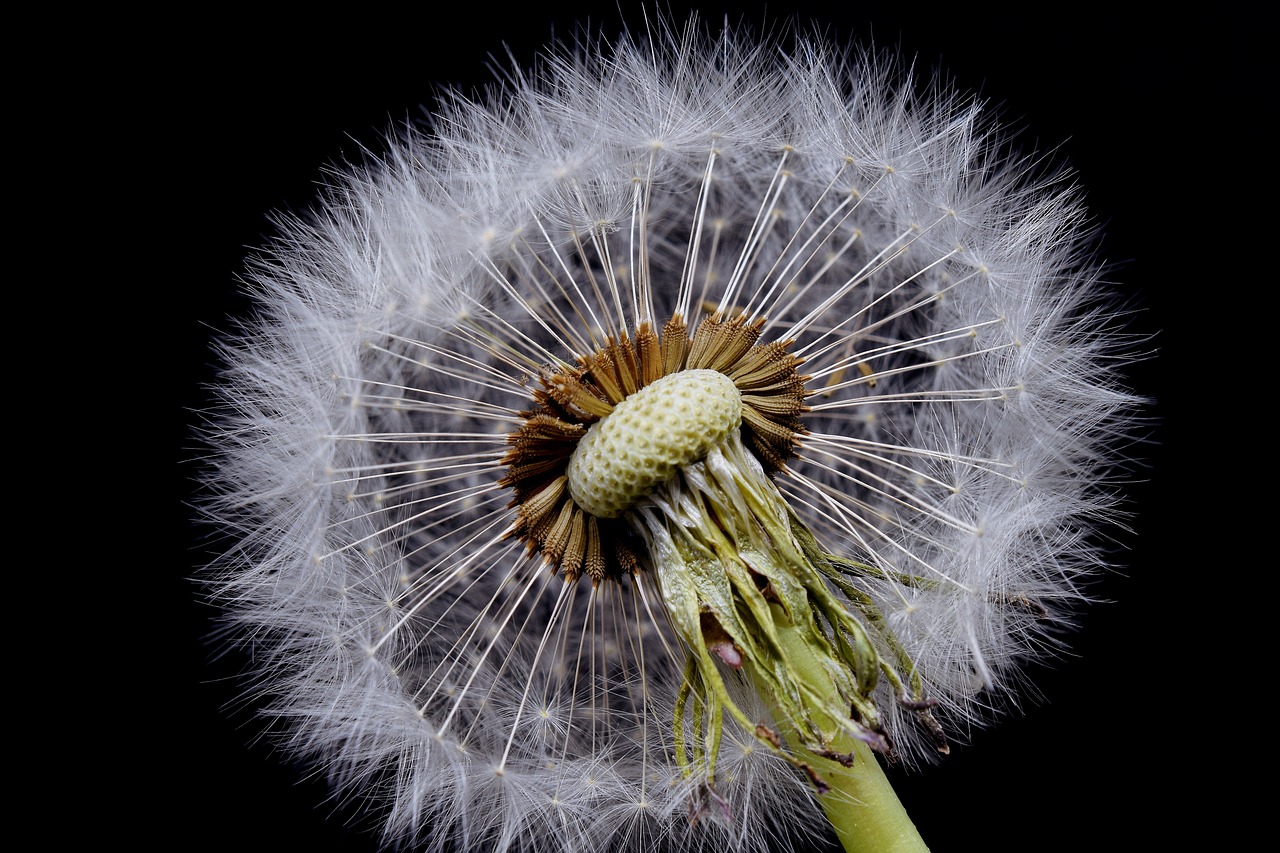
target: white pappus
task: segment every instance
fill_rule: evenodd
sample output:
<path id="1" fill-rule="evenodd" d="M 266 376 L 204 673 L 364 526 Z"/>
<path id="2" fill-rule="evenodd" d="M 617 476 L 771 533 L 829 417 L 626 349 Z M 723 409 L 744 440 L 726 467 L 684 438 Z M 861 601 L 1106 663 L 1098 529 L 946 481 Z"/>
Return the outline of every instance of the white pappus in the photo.
<path id="1" fill-rule="evenodd" d="M 1016 701 L 1024 662 L 1053 653 L 1105 558 L 1097 532 L 1115 522 L 1122 448 L 1133 429 L 1137 401 L 1119 381 L 1130 342 L 1092 254 L 1093 239 L 1079 195 L 1037 155 L 1017 155 L 977 99 L 913 80 L 894 59 L 797 37 L 792 43 L 657 24 L 646 34 L 551 48 L 531 72 L 513 71 L 486 97 L 445 99 L 427 128 L 404 132 L 379 158 L 333 178 L 309 215 L 288 218 L 249 271 L 258 313 L 220 347 L 225 368 L 204 437 L 212 454 L 203 513 L 234 541 L 205 575 L 232 641 L 253 647 L 250 690 L 287 747 L 381 809 L 389 841 L 428 850 L 805 849 L 825 782 L 804 757 L 830 746 L 805 715 L 841 704 L 846 734 L 897 761 L 923 764 Z M 770 606 L 808 625 L 836 698 L 785 695 L 799 664 L 772 665 Z M 644 406 L 658 413 L 617 426 Z"/>

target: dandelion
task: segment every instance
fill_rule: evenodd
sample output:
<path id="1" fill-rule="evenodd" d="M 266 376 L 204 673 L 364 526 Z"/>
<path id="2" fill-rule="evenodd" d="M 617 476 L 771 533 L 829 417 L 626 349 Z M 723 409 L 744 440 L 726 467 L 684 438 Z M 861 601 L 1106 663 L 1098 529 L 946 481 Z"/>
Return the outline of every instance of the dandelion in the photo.
<path id="1" fill-rule="evenodd" d="M 803 849 L 823 813 L 846 850 L 923 848 L 879 770 L 880 759 L 927 765 L 1017 695 L 1024 663 L 1053 652 L 1103 558 L 1094 534 L 1115 512 L 1109 477 L 1135 404 L 1117 379 L 1125 344 L 1093 258 L 1078 195 L 1039 159 L 1010 151 L 979 103 L 938 85 L 923 91 L 891 60 L 799 38 L 794 45 L 659 26 L 647 35 L 553 48 L 531 74 L 514 71 L 484 99 L 449 98 L 426 130 L 407 130 L 380 159 L 334 178 L 311 215 L 290 219 L 250 272 L 260 313 L 224 345 L 220 407 L 209 429 L 208 516 L 236 539 L 209 575 L 237 642 L 253 646 L 253 692 L 291 750 L 316 762 L 339 790 L 362 791 L 381 811 L 388 840 L 432 850 Z"/>

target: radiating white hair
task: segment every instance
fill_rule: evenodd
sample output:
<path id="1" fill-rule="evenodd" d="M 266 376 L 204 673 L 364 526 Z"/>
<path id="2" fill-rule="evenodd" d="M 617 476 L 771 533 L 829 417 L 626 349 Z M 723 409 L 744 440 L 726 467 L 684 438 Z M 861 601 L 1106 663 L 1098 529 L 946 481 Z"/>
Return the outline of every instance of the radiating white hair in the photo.
<path id="1" fill-rule="evenodd" d="M 1096 532 L 1115 520 L 1114 470 L 1134 422 L 1135 400 L 1118 381 L 1129 343 L 1101 275 L 1078 194 L 1040 159 L 1011 151 L 980 102 L 937 84 L 922 86 L 890 58 L 799 38 L 792 45 L 660 25 L 642 35 L 551 48 L 531 72 L 513 71 L 482 101 L 455 95 L 442 103 L 428 129 L 403 134 L 379 160 L 332 179 L 311 215 L 289 219 L 249 272 L 259 313 L 222 346 L 225 368 L 207 441 L 213 452 L 204 511 L 234 541 L 206 576 L 238 642 L 253 645 L 252 691 L 290 749 L 315 761 L 339 788 L 364 790 L 384 808 L 388 838 L 430 850 L 766 849 L 772 843 L 804 850 L 816 812 L 808 780 L 726 720 L 718 781 L 728 818 L 688 824 L 691 781 L 672 761 L 672 717 L 685 666 L 660 596 L 643 571 L 622 581 L 566 583 L 509 535 L 514 516 L 503 458 L 545 366 L 567 365 L 639 323 L 730 309 L 763 320 L 763 340 L 790 340 L 808 378 L 807 434 L 775 483 L 825 549 L 874 570 L 857 579 L 954 739 L 1016 700 L 1022 662 L 1052 652 L 1105 557 Z M 927 759 L 936 749 L 883 687 L 887 734 L 903 761 Z M 735 700 L 765 720 L 768 705 L 735 680 Z"/>

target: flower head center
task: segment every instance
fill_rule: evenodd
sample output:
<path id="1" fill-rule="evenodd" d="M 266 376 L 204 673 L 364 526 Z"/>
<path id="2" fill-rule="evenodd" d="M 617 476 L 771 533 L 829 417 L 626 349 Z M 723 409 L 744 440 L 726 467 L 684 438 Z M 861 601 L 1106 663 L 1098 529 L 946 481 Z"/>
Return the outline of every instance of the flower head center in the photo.
<path id="1" fill-rule="evenodd" d="M 632 574 L 646 564 L 644 548 L 628 524 L 629 511 L 681 468 L 704 458 L 712 448 L 737 430 L 767 476 L 779 471 L 795 452 L 802 435 L 806 377 L 796 371 L 802 361 L 790 352 L 790 341 L 757 342 L 766 321 L 739 315 L 726 319 L 718 313 L 704 318 L 691 337 L 681 316 L 673 315 L 658 334 L 647 322 L 611 338 L 596 352 L 578 356 L 578 366 L 544 370 L 520 426 L 508 436 L 503 485 L 512 488 L 516 518 L 507 535 L 518 537 L 571 582 L 585 572 L 595 581 Z"/>
<path id="2" fill-rule="evenodd" d="M 616 518 L 659 484 L 670 478 L 678 468 L 701 459 L 731 431 L 739 428 L 742 420 L 742 394 L 729 378 L 716 370 L 696 369 L 672 373 L 641 389 L 620 402 L 609 415 L 591 426 L 572 454 L 567 469 L 569 495 L 586 512 L 599 518 Z"/>

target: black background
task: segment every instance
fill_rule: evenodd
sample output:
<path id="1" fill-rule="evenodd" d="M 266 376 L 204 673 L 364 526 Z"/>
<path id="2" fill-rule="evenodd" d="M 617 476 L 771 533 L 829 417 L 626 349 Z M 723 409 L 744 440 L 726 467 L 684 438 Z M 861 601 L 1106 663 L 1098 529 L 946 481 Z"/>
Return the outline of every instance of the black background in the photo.
<path id="1" fill-rule="evenodd" d="M 1212 808 L 1203 797 L 1185 797 L 1202 757 L 1218 749 L 1215 674 L 1202 657 L 1210 632 L 1200 617 L 1205 588 L 1206 550 L 1229 531 L 1206 532 L 1207 519 L 1221 516 L 1197 441 L 1203 409 L 1231 380 L 1221 347 L 1202 347 L 1212 303 L 1236 282 L 1226 237 L 1244 216 L 1225 192 L 1231 146 L 1212 147 L 1240 126 L 1245 93 L 1221 82 L 1245 70 L 1232 45 L 1249 23 L 1219 16 L 1200 21 L 1125 20 L 1068 6 L 1000 13 L 951 4 L 932 12 L 915 4 L 774 4 L 700 3 L 704 18 L 820 25 L 834 39 L 892 47 L 996 102 L 1025 147 L 1049 149 L 1074 168 L 1104 232 L 1101 255 L 1113 263 L 1117 288 L 1137 302 L 1134 330 L 1154 336 L 1159 357 L 1131 368 L 1131 386 L 1151 398 L 1152 442 L 1140 449 L 1147 466 L 1132 490 L 1132 528 L 1115 557 L 1122 569 L 1102 580 L 1094 592 L 1108 601 L 1087 611 L 1071 657 L 1034 673 L 1045 699 L 960 747 L 936 769 L 892 778 L 910 814 L 934 850 L 1160 849 L 1172 839 L 1186 840 Z M 255 721 L 233 708 L 235 660 L 215 660 L 209 617 L 189 579 L 208 554 L 188 519 L 195 450 L 189 429 L 214 373 L 209 342 L 249 305 L 235 285 L 247 251 L 271 236 L 270 212 L 306 208 L 324 167 L 378 149 L 391 125 L 419 117 L 443 85 L 471 89 L 491 79 L 485 64 L 508 50 L 525 66 L 549 38 L 587 23 L 615 33 L 621 20 L 640 27 L 642 6 L 572 3 L 504 11 L 481 3 L 432 13 L 349 7 L 336 17 L 273 21 L 258 15 L 213 15 L 150 47 L 134 82 L 159 122 L 138 145 L 154 196 L 153 236 L 178 255 L 177 272 L 163 283 L 172 312 L 165 362 L 179 367 L 169 441 L 175 495 L 165 524 L 180 533 L 178 549 L 164 573 L 174 619 L 161 707 L 140 703 L 133 749 L 157 762 L 142 809 L 183 823 L 200 850 L 377 850 L 358 810 L 325 802 L 329 789 L 254 740 Z"/>

